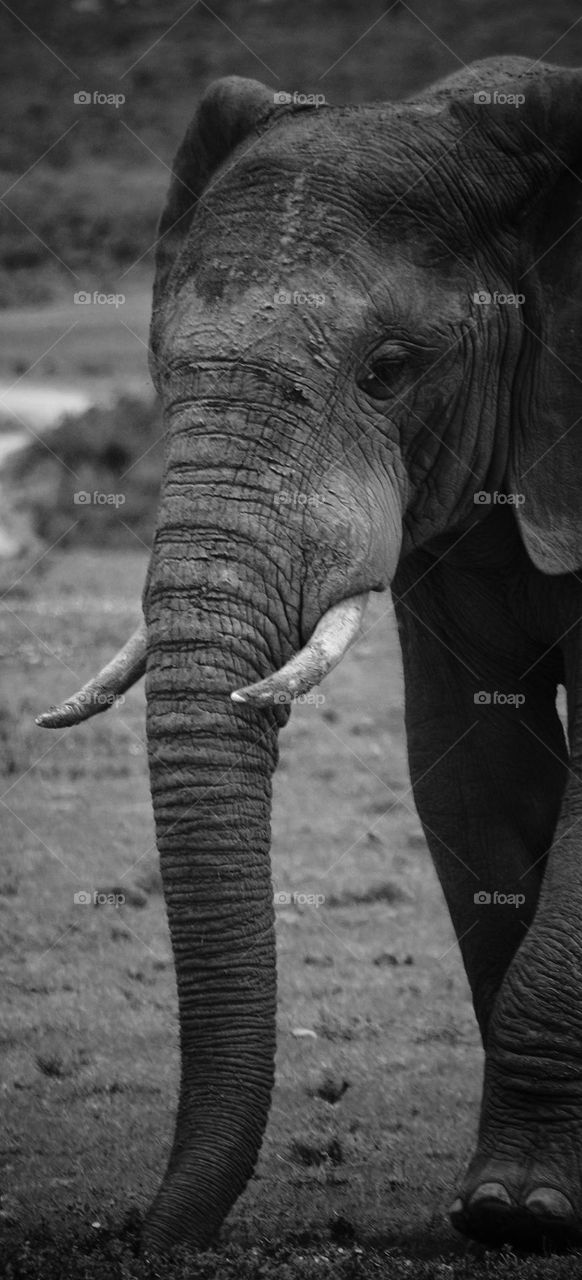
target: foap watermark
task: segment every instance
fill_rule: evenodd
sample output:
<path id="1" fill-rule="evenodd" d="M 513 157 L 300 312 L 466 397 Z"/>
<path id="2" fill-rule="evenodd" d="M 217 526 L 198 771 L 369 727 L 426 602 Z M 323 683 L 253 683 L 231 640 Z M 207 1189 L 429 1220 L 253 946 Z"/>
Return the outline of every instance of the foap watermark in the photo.
<path id="1" fill-rule="evenodd" d="M 478 491 L 474 493 L 473 501 L 475 505 L 487 505 L 492 504 L 522 506 L 525 502 L 525 495 L 521 493 L 505 493 L 497 491 L 490 492 L 484 491 Z"/>
<path id="2" fill-rule="evenodd" d="M 483 289 L 473 292 L 473 302 L 477 305 L 485 306 L 488 305 L 497 305 L 520 306 L 525 303 L 525 295 L 522 293 L 505 293 L 496 290 L 492 293 L 486 290 Z"/>
<path id="3" fill-rule="evenodd" d="M 73 101 L 75 105 L 89 106 L 90 105 L 105 105 L 112 106 L 117 109 L 126 103 L 126 98 L 124 94 L 112 93 L 108 94 L 98 90 L 91 91 L 81 90 L 73 93 Z"/>
<path id="4" fill-rule="evenodd" d="M 299 490 L 282 490 L 274 496 L 274 502 L 278 505 L 287 505 L 297 508 L 305 508 L 316 505 L 321 501 L 321 497 L 315 493 L 309 493 Z"/>
<path id="5" fill-rule="evenodd" d="M 512 906 L 516 908 L 525 904 L 525 894 L 521 893 L 503 893 L 498 891 L 490 892 L 483 890 L 474 893 L 473 900 L 476 905 L 505 905 Z"/>
<path id="6" fill-rule="evenodd" d="M 118 707 L 123 705 L 126 701 L 124 695 L 113 692 L 103 692 L 98 693 L 92 692 L 88 694 L 81 692 L 76 695 L 76 702 L 80 704 L 88 702 L 93 706 L 95 705 L 110 708 L 114 706 Z"/>
<path id="7" fill-rule="evenodd" d="M 308 94 L 297 91 L 291 93 L 284 91 L 276 91 L 273 95 L 274 105 L 278 106 L 283 105 L 292 105 L 311 106 L 318 107 L 326 104 L 325 96 L 321 93 L 313 94 L 315 93 Z"/>
<path id="8" fill-rule="evenodd" d="M 296 705 L 309 705 L 318 708 L 324 704 L 326 699 L 324 695 L 315 690 L 310 690 L 309 692 L 295 696 L 292 692 L 282 691 L 274 695 L 274 704 L 283 705 L 292 703 Z"/>
<path id="9" fill-rule="evenodd" d="M 312 906 L 317 908 L 323 905 L 325 901 L 325 895 L 321 894 L 308 893 L 297 891 L 290 892 L 282 891 L 276 891 L 273 898 L 274 906 Z"/>
<path id="10" fill-rule="evenodd" d="M 113 506 L 117 508 L 124 505 L 126 501 L 126 495 L 122 493 L 107 493 L 99 491 L 76 491 L 73 496 L 73 501 L 75 505 L 84 505 Z"/>
<path id="11" fill-rule="evenodd" d="M 276 292 L 273 299 L 275 305 L 286 305 L 309 306 L 319 307 L 324 305 L 326 300 L 325 295 L 317 293 L 304 292 L 296 290 L 290 291 L 281 289 Z"/>
<path id="12" fill-rule="evenodd" d="M 115 907 L 116 909 L 125 904 L 126 899 L 124 893 L 112 892 L 108 893 L 97 890 L 80 890 L 73 893 L 73 904 L 86 906 L 91 905 L 100 906 L 107 905 Z"/>
<path id="13" fill-rule="evenodd" d="M 112 305 L 118 307 L 124 304 L 126 300 L 126 295 L 114 293 L 108 294 L 98 290 L 91 291 L 83 290 L 79 290 L 74 293 L 73 298 L 74 305 Z"/>
<path id="14" fill-rule="evenodd" d="M 496 690 L 491 691 L 479 690 L 473 694 L 473 700 L 475 705 L 483 705 L 514 706 L 517 708 L 521 707 L 525 702 L 525 695 L 521 693 L 506 693 Z"/>
<path id="15" fill-rule="evenodd" d="M 525 95 L 521 93 L 508 93 L 494 89 L 493 93 L 485 90 L 481 90 L 474 93 L 473 98 L 474 103 L 478 105 L 509 105 L 518 108 L 525 103 Z"/>

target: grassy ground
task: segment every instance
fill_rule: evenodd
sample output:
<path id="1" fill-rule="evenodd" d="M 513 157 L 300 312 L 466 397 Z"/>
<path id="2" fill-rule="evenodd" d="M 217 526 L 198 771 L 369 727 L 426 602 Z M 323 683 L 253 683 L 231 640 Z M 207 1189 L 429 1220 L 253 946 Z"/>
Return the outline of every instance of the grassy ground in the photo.
<path id="1" fill-rule="evenodd" d="M 375 598 L 367 635 L 322 687 L 323 705 L 297 707 L 284 734 L 275 791 L 273 873 L 276 890 L 325 895 L 319 908 L 285 905 L 277 909 L 279 988 L 277 1081 L 270 1121 L 256 1174 L 228 1220 L 217 1249 L 159 1270 L 134 1256 L 140 1218 L 158 1183 L 168 1150 L 177 1085 L 178 1055 L 174 977 L 156 860 L 145 762 L 143 689 L 133 690 L 122 707 L 75 730 L 49 736 L 34 727 L 33 714 L 77 685 L 126 635 L 138 616 L 144 554 L 74 552 L 53 559 L 28 592 L 29 577 L 2 599 L 0 644 L 7 677 L 1 749 L 4 852 L 0 882 L 0 913 L 9 951 L 4 980 L 5 1010 L 1 1026 L 6 1127 L 1 1149 L 4 1191 L 0 1215 L 5 1277 L 51 1279 L 136 1276 L 278 1277 L 560 1277 L 578 1274 L 582 1259 L 520 1259 L 485 1252 L 451 1233 L 445 1213 L 472 1147 L 483 1057 L 453 933 L 411 801 L 405 757 L 400 663 L 393 619 L 385 599 Z M 125 894 L 125 905 L 75 905 L 75 892 Z"/>

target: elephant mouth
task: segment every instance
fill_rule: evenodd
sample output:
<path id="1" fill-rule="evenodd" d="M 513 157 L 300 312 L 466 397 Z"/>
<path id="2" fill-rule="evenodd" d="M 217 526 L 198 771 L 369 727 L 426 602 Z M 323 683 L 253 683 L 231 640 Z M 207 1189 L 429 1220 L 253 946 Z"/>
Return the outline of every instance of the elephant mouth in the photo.
<path id="1" fill-rule="evenodd" d="M 333 605 L 323 614 L 306 644 L 280 669 L 259 682 L 231 692 L 232 701 L 262 708 L 291 702 L 317 685 L 341 660 L 360 632 L 369 594 L 365 592 L 348 597 Z M 143 621 L 110 662 L 77 692 L 63 702 L 38 716 L 35 721 L 40 727 L 61 728 L 77 724 L 108 709 L 116 700 L 146 673 L 147 630 Z"/>

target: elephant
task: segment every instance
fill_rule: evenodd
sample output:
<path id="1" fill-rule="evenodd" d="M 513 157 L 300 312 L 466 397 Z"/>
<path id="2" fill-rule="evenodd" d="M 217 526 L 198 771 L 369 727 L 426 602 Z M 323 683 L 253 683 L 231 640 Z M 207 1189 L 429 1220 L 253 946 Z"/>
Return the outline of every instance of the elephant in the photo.
<path id="1" fill-rule="evenodd" d="M 278 93 L 251 79 L 224 77 L 204 91 L 175 159 L 157 244 L 150 343 L 150 369 L 163 406 L 165 450 L 160 505 L 143 598 L 144 621 L 103 671 L 37 722 L 50 728 L 79 723 L 105 708 L 145 672 L 149 766 L 158 846 L 177 977 L 181 1056 L 181 1088 L 169 1165 L 143 1228 L 147 1248 L 203 1247 L 217 1232 L 255 1167 L 267 1120 L 274 1075 L 276 986 L 273 892 L 270 871 L 270 802 L 279 738 L 295 699 L 319 684 L 359 635 L 369 592 L 392 592 L 402 652 L 407 746 L 415 802 L 458 939 L 486 1055 L 476 1149 L 449 1212 L 456 1229 L 489 1244 L 568 1246 L 582 1240 L 582 527 L 582 185 L 577 121 L 582 114 L 582 72 L 511 56 L 477 62 L 405 101 L 339 107 Z M 555 706 L 560 685 L 567 691 L 567 727 Z"/>

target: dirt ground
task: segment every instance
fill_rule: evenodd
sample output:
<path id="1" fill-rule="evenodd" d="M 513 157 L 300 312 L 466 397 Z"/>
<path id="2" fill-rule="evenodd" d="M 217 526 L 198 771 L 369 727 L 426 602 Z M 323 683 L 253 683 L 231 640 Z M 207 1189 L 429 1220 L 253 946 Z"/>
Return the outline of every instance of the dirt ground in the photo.
<path id="1" fill-rule="evenodd" d="M 143 687 L 130 691 L 123 706 L 75 730 L 49 734 L 35 728 L 34 714 L 78 685 L 121 642 L 136 622 L 146 555 L 78 553 L 50 557 L 41 576 L 28 576 L 2 599 L 0 649 L 4 667 L 1 910 L 5 941 L 2 1086 L 7 1122 L 1 1148 L 3 1187 L 0 1222 L 5 1241 L 4 1275 L 13 1277 L 173 1275 L 220 1276 L 387 1276 L 576 1275 L 579 1259 L 524 1261 L 485 1252 L 453 1235 L 445 1213 L 472 1147 L 481 1081 L 482 1051 L 453 932 L 412 802 L 405 755 L 400 657 L 390 600 L 374 597 L 364 637 L 321 688 L 322 704 L 297 706 L 283 734 L 273 816 L 273 881 L 278 893 L 323 895 L 318 907 L 291 900 L 277 907 L 279 986 L 277 1081 L 268 1129 L 255 1176 L 228 1219 L 218 1246 L 181 1270 L 147 1270 L 134 1256 L 139 1219 L 156 1188 L 168 1150 L 179 1074 L 174 976 L 156 858 L 145 758 Z M 75 903 L 77 893 L 125 895 L 124 905 Z"/>

